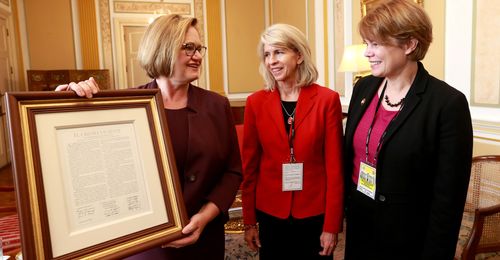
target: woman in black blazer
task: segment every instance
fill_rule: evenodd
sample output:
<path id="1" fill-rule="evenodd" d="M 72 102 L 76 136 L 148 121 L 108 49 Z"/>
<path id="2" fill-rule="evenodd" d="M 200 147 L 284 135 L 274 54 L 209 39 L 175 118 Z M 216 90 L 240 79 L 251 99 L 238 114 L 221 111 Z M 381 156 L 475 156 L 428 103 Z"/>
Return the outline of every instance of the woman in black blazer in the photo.
<path id="1" fill-rule="evenodd" d="M 469 180 L 472 154 L 472 124 L 467 101 L 464 95 L 444 82 L 430 75 L 419 61 L 423 59 L 432 40 L 432 25 L 425 11 L 412 1 L 402 0 L 383 1 L 373 8 L 360 22 L 359 30 L 367 46 L 365 54 L 371 65 L 372 75 L 359 80 L 355 86 L 349 108 L 345 136 L 346 222 L 346 260 L 359 259 L 453 259 Z"/>

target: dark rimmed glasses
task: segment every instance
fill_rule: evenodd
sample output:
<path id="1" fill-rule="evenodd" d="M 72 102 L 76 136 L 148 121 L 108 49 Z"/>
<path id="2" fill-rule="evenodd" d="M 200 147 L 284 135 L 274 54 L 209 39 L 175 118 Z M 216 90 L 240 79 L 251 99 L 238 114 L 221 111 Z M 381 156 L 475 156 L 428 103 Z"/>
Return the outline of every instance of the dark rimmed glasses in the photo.
<path id="1" fill-rule="evenodd" d="M 207 46 L 197 45 L 195 43 L 187 42 L 189 43 L 184 43 L 181 48 L 182 49 L 184 50 L 186 55 L 192 57 L 195 53 L 197 50 L 203 58 L 207 50 Z"/>

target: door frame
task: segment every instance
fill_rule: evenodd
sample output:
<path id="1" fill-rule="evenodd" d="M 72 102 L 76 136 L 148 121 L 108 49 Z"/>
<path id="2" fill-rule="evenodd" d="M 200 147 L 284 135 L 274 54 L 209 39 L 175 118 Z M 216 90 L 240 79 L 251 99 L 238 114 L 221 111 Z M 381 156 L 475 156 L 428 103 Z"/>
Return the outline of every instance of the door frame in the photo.
<path id="1" fill-rule="evenodd" d="M 11 10 L 7 10 L 3 8 L 0 8 L 0 18 L 5 19 L 6 23 L 6 28 L 8 31 L 9 35 L 6 42 L 8 51 L 8 65 L 10 68 L 10 73 L 8 73 L 8 79 L 10 84 L 6 87 L 5 91 L 21 90 L 21 86 L 19 86 L 19 76 L 17 58 L 17 52 L 15 34 L 13 23 L 13 18 Z M 1 100 L 0 101 L 0 161 L 0 167 L 7 165 L 10 161 L 9 133 L 7 129 L 6 124 L 5 106 L 3 97 L 4 93 L 0 93 Z"/>
<path id="2" fill-rule="evenodd" d="M 113 47 L 114 52 L 115 84 L 115 89 L 127 89 L 127 80 L 125 48 L 125 41 L 124 39 L 125 35 L 124 28 L 127 26 L 143 26 L 147 27 L 149 24 L 147 18 L 128 18 L 118 17 L 113 20 L 114 37 L 113 41 L 114 41 Z"/>
<path id="3" fill-rule="evenodd" d="M 22 90 L 22 86 L 14 87 L 19 84 L 19 75 L 17 57 L 17 51 L 16 45 L 17 47 L 14 27 L 13 24 L 13 18 L 12 13 L 7 10 L 0 8 L 0 17 L 5 18 L 6 22 L 6 26 L 9 32 L 9 36 L 7 40 L 7 48 L 9 49 L 8 56 L 9 60 L 9 64 L 11 68 L 12 73 L 10 75 L 10 86 L 5 90 L 10 91 L 17 91 Z"/>

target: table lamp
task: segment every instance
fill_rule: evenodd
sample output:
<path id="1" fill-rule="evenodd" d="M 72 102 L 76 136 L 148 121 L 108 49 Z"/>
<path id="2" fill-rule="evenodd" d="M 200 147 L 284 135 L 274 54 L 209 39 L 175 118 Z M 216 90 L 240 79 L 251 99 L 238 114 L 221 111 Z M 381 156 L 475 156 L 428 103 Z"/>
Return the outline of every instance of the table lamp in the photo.
<path id="1" fill-rule="evenodd" d="M 363 55 L 366 48 L 365 44 L 357 44 L 355 45 L 351 45 L 346 47 L 344 51 L 342 59 L 340 65 L 338 69 L 339 72 L 353 72 L 353 84 L 360 78 L 369 74 L 370 72 L 370 65 L 367 58 Z"/>

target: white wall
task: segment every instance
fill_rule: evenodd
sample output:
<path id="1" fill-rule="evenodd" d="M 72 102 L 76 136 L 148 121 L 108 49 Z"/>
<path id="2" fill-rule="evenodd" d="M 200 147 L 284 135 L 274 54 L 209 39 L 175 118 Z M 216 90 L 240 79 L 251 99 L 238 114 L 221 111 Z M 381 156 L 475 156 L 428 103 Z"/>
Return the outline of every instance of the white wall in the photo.
<path id="1" fill-rule="evenodd" d="M 474 14 L 473 1 L 467 0 L 446 0 L 446 7 L 445 54 L 445 81 L 449 84 L 463 92 L 467 96 L 469 101 L 471 97 L 472 56 L 473 40 L 473 20 Z M 471 106 L 471 115 L 473 120 L 475 144 L 474 155 L 491 154 L 500 154 L 500 108 Z"/>

